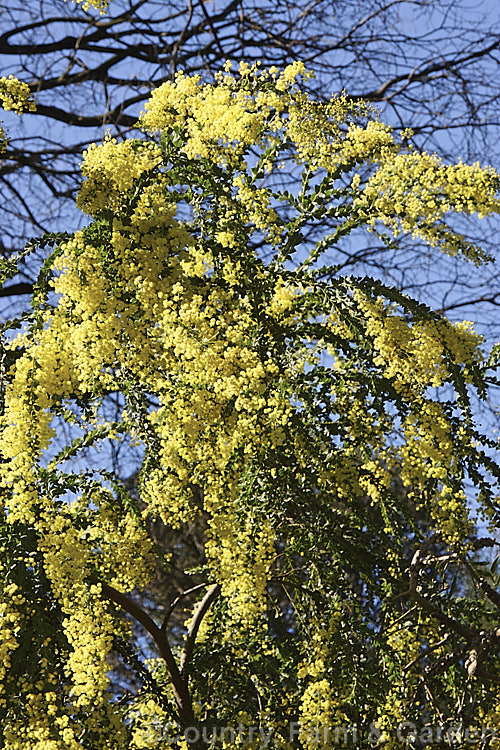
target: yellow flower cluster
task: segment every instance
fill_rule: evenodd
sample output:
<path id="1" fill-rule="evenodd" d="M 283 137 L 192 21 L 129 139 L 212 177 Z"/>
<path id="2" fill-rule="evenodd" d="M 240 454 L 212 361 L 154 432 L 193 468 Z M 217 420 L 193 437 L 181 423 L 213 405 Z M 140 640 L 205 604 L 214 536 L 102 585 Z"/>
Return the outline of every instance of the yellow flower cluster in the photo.
<path id="1" fill-rule="evenodd" d="M 465 366 L 465 375 L 467 379 L 467 366 L 483 361 L 480 349 L 481 337 L 474 333 L 472 324 L 465 322 L 454 324 L 445 319 L 419 321 L 410 323 L 404 317 L 393 312 L 381 299 L 372 300 L 358 293 L 355 301 L 365 317 L 366 332 L 372 338 L 375 351 L 374 363 L 380 366 L 386 377 L 390 378 L 397 389 L 403 392 L 419 391 L 423 388 L 440 386 L 450 376 L 448 363 Z"/>
<path id="2" fill-rule="evenodd" d="M 268 306 L 266 312 L 275 318 L 284 322 L 290 321 L 290 315 L 288 314 L 293 304 L 294 300 L 298 296 L 298 291 L 292 288 L 286 283 L 284 279 L 280 278 L 275 282 L 274 293 Z"/>
<path id="3" fill-rule="evenodd" d="M 391 129 L 374 117 L 371 108 L 363 102 L 354 103 L 345 96 L 336 96 L 326 103 L 318 103 L 294 87 L 296 77 L 309 75 L 301 63 L 294 63 L 279 74 L 277 70 L 259 71 L 258 66 L 240 65 L 239 76 L 250 84 L 240 87 L 237 79 L 227 72 L 218 76 L 216 84 L 203 84 L 199 76 L 189 77 L 180 72 L 174 82 L 167 82 L 154 91 L 139 122 L 146 132 L 179 133 L 184 153 L 191 158 L 202 157 L 218 163 L 240 164 L 244 152 L 253 144 L 271 149 L 283 137 L 291 139 L 297 162 L 333 173 L 354 169 L 359 162 L 375 167 L 364 188 L 359 190 L 359 175 L 354 176 L 353 188 L 357 193 L 352 208 L 370 227 L 381 221 L 397 235 L 403 232 L 419 237 L 432 246 L 438 245 L 447 253 L 462 253 L 477 263 L 482 257 L 481 250 L 470 245 L 441 221 L 449 211 L 476 213 L 481 217 L 500 210 L 496 196 L 497 176 L 493 169 L 470 164 L 446 165 L 436 156 L 415 151 L 403 152 Z M 238 176 L 239 200 L 249 211 L 252 219 L 272 242 L 279 239 L 281 231 L 274 209 L 269 207 L 267 191 Z M 273 157 L 269 156 L 264 163 L 268 172 L 273 168 Z M 257 83 L 266 82 L 266 87 L 259 90 Z M 225 241 L 230 248 L 232 243 L 228 236 Z M 357 122 L 348 122 L 355 115 Z"/>
<path id="4" fill-rule="evenodd" d="M 19 114 L 25 111 L 33 112 L 36 111 L 36 104 L 32 96 L 29 86 L 11 75 L 8 77 L 0 77 L 0 101 L 2 108 L 6 111 L 11 110 Z"/>
<path id="5" fill-rule="evenodd" d="M 279 74 L 275 69 L 260 72 L 257 66 L 240 65 L 239 74 L 243 78 L 273 81 L 274 85 L 253 94 L 244 87 L 240 88 L 231 74 L 219 75 L 216 85 L 202 84 L 199 76 L 185 76 L 181 71 L 173 83 L 167 82 L 154 91 L 140 120 L 141 127 L 148 133 L 182 130 L 184 151 L 189 158 L 201 157 L 224 163 L 238 164 L 245 150 L 253 144 L 270 145 L 277 142 L 272 133 L 285 132 L 296 145 L 298 160 L 333 171 L 347 161 L 369 160 L 378 156 L 388 147 L 395 147 L 391 129 L 375 120 L 368 121 L 365 127 L 352 124 L 343 133 L 346 117 L 355 108 L 359 116 L 366 116 L 370 110 L 364 104 L 354 105 L 345 96 L 335 97 L 325 106 L 313 101 L 304 93 L 293 88 L 298 76 L 309 77 L 303 63 L 295 62 Z M 269 171 L 273 162 L 268 162 Z"/>
<path id="6" fill-rule="evenodd" d="M 469 248 L 441 222 L 443 218 L 449 212 L 477 213 L 480 218 L 499 211 L 500 203 L 497 197 L 498 176 L 493 168 L 483 168 L 478 163 L 467 165 L 461 162 L 457 165 L 445 165 L 439 157 L 426 153 L 413 152 L 392 154 L 383 160 L 382 164 L 369 179 L 364 190 L 364 197 L 369 205 L 372 226 L 379 220 L 389 227 L 397 237 L 400 232 L 410 233 L 415 237 L 421 238 L 432 247 L 439 245 L 448 254 L 462 252 L 476 262 L 482 257 L 477 248 Z"/>
<path id="7" fill-rule="evenodd" d="M 27 748 L 41 750 L 83 750 L 83 746 L 77 739 L 74 727 L 70 726 L 69 716 L 60 712 L 55 691 L 39 692 L 30 692 L 26 694 L 25 710 L 26 722 L 11 722 L 3 729 L 4 749 L 9 750 L 23 750 Z"/>
<path id="8" fill-rule="evenodd" d="M 99 667 L 103 643 L 92 641 L 97 627 L 92 621 L 96 614 L 100 630 L 101 599 L 91 602 L 92 591 L 87 592 L 87 616 L 83 617 L 80 601 L 85 591 L 83 580 L 82 559 L 85 555 L 75 536 L 75 532 L 56 514 L 50 524 L 51 532 L 47 533 L 47 527 L 40 523 L 38 529 L 40 536 L 44 535 L 38 551 L 46 554 L 42 564 L 44 572 L 54 581 L 53 591 L 67 615 L 64 633 L 76 650 L 70 654 L 67 664 L 68 671 L 78 663 L 78 669 L 74 670 L 75 681 L 69 702 L 68 695 L 60 692 L 60 675 L 53 662 L 54 653 L 64 647 L 61 635 L 40 639 L 40 630 L 46 627 L 46 622 L 40 622 L 39 611 L 16 583 L 2 585 L 2 603 L 0 608 L 2 665 L 0 680 L 3 684 L 0 708 L 7 718 L 2 727 L 3 746 L 9 750 L 48 748 L 52 750 L 82 750 L 83 746 L 78 739 L 82 732 L 82 725 L 76 716 L 77 705 L 85 707 L 89 714 L 86 723 L 87 730 L 96 733 L 95 747 L 104 750 L 107 740 L 97 740 L 97 735 L 103 735 L 109 726 L 113 728 L 117 742 L 124 740 L 124 728 L 116 709 L 100 696 L 100 700 L 93 703 L 78 699 L 78 688 L 85 694 L 90 687 L 92 696 L 97 697 L 95 689 L 97 673 L 99 682 L 106 680 L 107 663 Z M 28 652 L 28 662 L 37 660 L 35 674 L 24 674 L 15 649 L 19 646 L 25 647 L 31 643 L 35 653 Z M 21 549 L 15 552 L 14 565 L 25 564 L 31 576 L 41 561 L 37 552 L 27 554 Z M 23 697 L 23 712 L 17 717 L 9 705 L 13 685 L 15 681 L 15 697 L 21 690 Z M 9 674 L 12 656 L 17 659 L 14 675 Z M 53 545 L 50 536 L 52 531 L 57 541 Z M 71 638 L 72 627 L 76 634 L 75 640 Z M 12 572 L 4 567 L 4 575 Z M 80 648 L 82 638 L 86 647 Z M 93 670 L 93 678 L 88 674 Z"/>
<path id="9" fill-rule="evenodd" d="M 408 408 L 407 414 L 396 418 L 391 413 L 377 414 L 371 407 L 370 398 L 332 386 L 333 409 L 346 424 L 352 443 L 346 443 L 328 470 L 320 474 L 322 487 L 329 487 L 338 499 L 350 505 L 353 498 L 366 497 L 376 505 L 388 491 L 396 475 L 405 487 L 408 500 L 418 508 L 427 508 L 447 542 L 454 544 L 465 538 L 472 530 L 466 495 L 461 487 L 463 459 L 471 447 L 462 431 L 459 442 L 453 433 L 448 414 L 442 405 L 429 399 L 429 387 L 437 387 L 450 380 L 452 364 L 459 367 L 465 382 L 471 382 L 473 365 L 482 363 L 481 338 L 475 334 L 470 323 L 453 324 L 444 319 L 410 321 L 408 317 L 398 313 L 394 305 L 354 292 L 358 313 L 371 342 L 373 362 L 405 401 Z M 327 323 L 335 333 L 350 338 L 350 331 L 337 315 L 331 314 Z M 333 364 L 334 373 L 349 376 L 349 361 L 336 357 Z"/>
<path id="10" fill-rule="evenodd" d="M 237 209 L 238 213 L 241 217 L 245 216 L 255 227 L 263 232 L 265 239 L 274 242 L 278 242 L 282 235 L 282 229 L 280 226 L 278 214 L 270 205 L 270 191 L 262 188 L 257 188 L 248 181 L 245 181 L 241 175 L 235 178 L 233 183 L 237 190 L 236 198 L 240 204 Z"/>
<path id="11" fill-rule="evenodd" d="M 346 130 L 345 125 L 346 110 L 353 106 L 345 96 L 333 97 L 328 104 L 323 106 L 313 102 L 300 102 L 290 109 L 287 130 L 297 145 L 297 158 L 299 162 L 315 166 L 334 173 L 340 168 L 345 169 L 346 164 L 356 165 L 361 162 L 381 161 L 383 155 L 393 152 L 396 146 L 391 129 L 377 120 L 368 120 L 364 126 L 351 123 Z M 366 117 L 370 111 L 366 105 L 360 103 L 357 115 Z"/>
<path id="12" fill-rule="evenodd" d="M 207 554 L 217 572 L 217 576 L 222 582 L 222 593 L 227 599 L 230 613 L 231 639 L 236 629 L 243 631 L 254 625 L 266 609 L 266 586 L 272 561 L 274 556 L 274 530 L 265 519 L 247 519 L 244 527 L 237 527 L 231 517 L 218 516 L 213 526 L 211 536 L 206 546 Z"/>
<path id="13" fill-rule="evenodd" d="M 80 537 L 98 560 L 99 568 L 106 581 L 116 589 L 122 591 L 130 591 L 137 588 L 145 588 L 151 580 L 153 573 L 153 544 L 144 527 L 135 516 L 130 513 L 119 515 L 116 508 L 110 502 L 111 498 L 105 490 L 93 493 L 91 503 L 98 508 L 97 512 L 89 509 L 87 502 L 77 501 L 71 506 L 72 515 L 85 513 L 89 520 L 88 526 L 80 531 Z"/>
<path id="14" fill-rule="evenodd" d="M 348 689 L 348 679 L 343 680 L 337 665 L 337 674 L 333 678 L 330 669 L 335 656 L 332 650 L 332 639 L 338 631 L 344 615 L 343 607 L 340 602 L 335 602 L 327 628 L 310 623 L 313 630 L 307 659 L 299 666 L 298 677 L 307 681 L 300 703 L 299 724 L 300 724 L 299 739 L 304 750 L 312 750 L 319 747 L 331 748 L 336 746 L 338 739 L 334 734 L 335 728 L 349 726 L 350 720 L 343 709 Z"/>
<path id="15" fill-rule="evenodd" d="M 23 617 L 20 607 L 25 601 L 21 590 L 18 585 L 13 583 L 2 586 L 1 594 L 0 613 L 0 630 L 1 634 L 0 647 L 0 683 L 2 682 L 10 666 L 10 655 L 19 645 L 17 638 L 20 630 Z M 0 698 L 0 705 L 4 699 Z M 2 565 L 2 569 L 6 566 Z"/>
<path id="16" fill-rule="evenodd" d="M 5 750 L 84 750 L 85 745 L 80 742 L 82 731 L 93 733 L 95 738 L 93 746 L 96 750 L 105 750 L 111 746 L 103 731 L 103 726 L 113 737 L 114 747 L 122 747 L 126 740 L 126 732 L 123 726 L 120 726 L 112 712 L 106 709 L 94 710 L 84 729 L 81 723 L 72 721 L 72 717 L 57 704 L 57 695 L 55 691 L 45 691 L 41 690 L 29 692 L 28 686 L 25 693 L 24 721 L 11 721 L 2 730 Z"/>
<path id="17" fill-rule="evenodd" d="M 43 450 L 49 445 L 54 433 L 50 426 L 51 416 L 47 410 L 50 375 L 47 371 L 36 388 L 31 386 L 36 377 L 35 373 L 38 369 L 29 356 L 18 361 L 15 375 L 7 391 L 6 397 L 8 406 L 2 420 L 2 432 L 0 438 L 0 450 L 6 462 L 1 475 L 1 486 L 8 489 L 12 486 L 12 494 L 8 502 L 9 522 L 21 520 L 31 524 L 35 523 L 34 506 L 44 502 L 43 498 L 39 498 L 34 488 L 36 471 L 34 464 L 40 457 Z M 32 418 L 36 411 L 36 420 Z"/>
<path id="18" fill-rule="evenodd" d="M 86 12 L 91 6 L 99 10 L 101 14 L 104 14 L 109 4 L 110 0 L 72 0 L 72 1 L 82 5 L 83 8 Z"/>
<path id="19" fill-rule="evenodd" d="M 200 85 L 200 76 L 186 77 L 182 72 L 177 74 L 174 83 L 168 82 L 154 90 L 140 121 L 141 127 L 147 132 L 170 130 L 176 127 L 182 128 L 185 140 L 184 151 L 189 158 L 199 157 L 217 160 L 226 156 L 233 162 L 238 160 L 248 145 L 256 143 L 270 108 L 260 107 L 258 112 L 252 99 L 245 91 L 233 92 L 231 86 Z M 232 144 L 233 148 L 227 149 L 227 144 Z"/>
<path id="20" fill-rule="evenodd" d="M 130 193 L 133 185 L 143 173 L 153 169 L 161 161 L 161 150 L 156 144 L 137 141 L 126 141 L 119 143 L 115 139 L 107 137 L 102 145 L 91 144 L 83 155 L 82 173 L 86 179 L 80 189 L 77 201 L 77 206 L 87 213 L 95 215 L 101 210 L 106 209 L 115 212 L 124 207 L 123 202 L 133 197 Z"/>
<path id="21" fill-rule="evenodd" d="M 443 534 L 443 538 L 452 544 L 464 539 L 472 530 L 473 525 L 470 519 L 465 492 L 452 486 L 455 476 L 460 477 L 460 452 L 452 439 L 449 422 L 441 404 L 422 400 L 414 412 L 407 417 L 404 426 L 405 443 L 401 448 L 401 479 L 410 488 L 409 499 L 419 498 L 428 481 L 438 480 L 438 488 L 430 504 L 430 510 Z"/>
<path id="22" fill-rule="evenodd" d="M 168 716 L 163 708 L 156 699 L 150 698 L 147 701 L 143 701 L 128 712 L 128 717 L 132 722 L 133 728 L 130 747 L 134 750 L 162 750 L 168 746 L 168 742 L 166 738 L 162 738 L 161 728 L 168 724 Z"/>
<path id="23" fill-rule="evenodd" d="M 45 524 L 39 524 L 44 534 L 39 546 L 45 556 L 45 570 L 66 617 L 63 625 L 66 636 L 73 649 L 67 663 L 67 671 L 72 683 L 71 696 L 76 707 L 88 708 L 105 705 L 107 701 L 105 694 L 109 684 L 107 656 L 111 648 L 114 629 L 113 620 L 100 596 L 100 586 L 85 584 L 90 558 L 90 554 L 71 522 L 70 518 L 60 513 L 47 519 Z"/>
<path id="24" fill-rule="evenodd" d="M 395 668 L 395 664 L 407 666 L 415 662 L 419 656 L 421 649 L 421 639 L 412 621 L 403 622 L 399 621 L 394 624 L 387 623 L 388 632 L 387 641 L 388 648 L 386 658 L 390 660 L 386 667 L 387 671 L 391 670 L 394 675 L 400 675 L 399 680 L 392 680 L 392 685 L 383 703 L 378 707 L 376 725 L 379 735 L 379 741 L 391 750 L 395 748 L 399 749 L 401 745 L 397 730 L 408 718 L 405 714 L 406 709 L 414 703 L 416 690 L 419 682 L 418 678 L 413 676 L 411 669 L 401 672 L 400 668 Z M 431 627 L 429 631 L 429 639 L 431 644 L 437 634 Z"/>
<path id="25" fill-rule="evenodd" d="M 36 464 L 53 439 L 52 411 L 62 400 L 119 386 L 113 373 L 117 363 L 125 363 L 137 382 L 158 396 L 159 406 L 149 419 L 160 443 L 156 467 L 144 474 L 141 497 L 148 502 L 147 514 L 160 514 L 167 522 L 177 524 L 194 512 L 189 489 L 196 480 L 205 488 L 205 507 L 212 513 L 211 540 L 206 549 L 239 624 L 252 622 L 264 611 L 266 576 L 273 554 L 273 533 L 266 523 L 255 536 L 248 527 L 239 528 L 231 509 L 238 476 L 229 465 L 235 452 L 256 453 L 264 443 L 280 444 L 291 407 L 273 385 L 278 369 L 270 354 L 264 358 L 252 346 L 255 325 L 248 300 L 233 293 L 243 269 L 229 259 L 221 273 L 225 286 L 213 284 L 213 260 L 175 219 L 175 211 L 158 168 L 161 153 L 156 145 L 106 140 L 102 146 L 88 149 L 83 167 L 85 179 L 78 201 L 81 208 L 97 217 L 111 209 L 116 214 L 129 210 L 128 220 L 116 215 L 109 232 L 108 250 L 82 230 L 62 246 L 52 287 L 59 296 L 58 306 L 45 314 L 43 328 L 14 342 L 28 347 L 30 356 L 17 361 L 9 389 L 0 447 L 6 460 L 2 480 L 15 488 L 9 503 L 9 518 L 40 524 L 36 517 L 45 503 L 45 519 L 52 518 L 51 504 L 36 494 Z M 98 588 L 84 583 L 94 557 L 107 581 L 123 591 L 148 583 L 150 572 L 150 542 L 130 515 L 117 522 L 104 497 L 93 496 L 88 511 L 82 497 L 71 511 L 88 515 L 88 523 L 78 534 L 68 515 L 42 525 L 42 546 L 51 583 L 67 614 L 64 628 L 73 649 L 67 665 L 75 706 L 102 705 L 108 681 L 106 674 L 112 622 L 101 601 Z M 241 579 L 235 583 L 234 570 L 240 567 Z"/>
<path id="26" fill-rule="evenodd" d="M 0 106 L 6 111 L 13 111 L 20 115 L 23 112 L 27 111 L 32 112 L 36 111 L 36 103 L 27 84 L 10 75 L 9 77 L 0 77 Z M 0 125 L 0 154 L 6 150 L 8 140 L 2 127 Z"/>

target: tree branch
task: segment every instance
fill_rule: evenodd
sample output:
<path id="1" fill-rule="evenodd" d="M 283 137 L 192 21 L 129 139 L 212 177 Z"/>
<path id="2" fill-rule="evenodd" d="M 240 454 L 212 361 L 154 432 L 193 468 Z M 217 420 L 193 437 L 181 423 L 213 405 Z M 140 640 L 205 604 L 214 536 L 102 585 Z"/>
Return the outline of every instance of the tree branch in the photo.
<path id="1" fill-rule="evenodd" d="M 220 591 L 220 584 L 213 584 L 200 602 L 196 611 L 191 621 L 188 631 L 183 651 L 181 655 L 180 664 L 181 675 L 187 680 L 187 667 L 192 657 L 195 641 L 203 618 L 213 602 L 217 597 Z"/>
<path id="2" fill-rule="evenodd" d="M 23 282 L 19 282 L 8 286 L 4 286 L 0 287 L 0 298 L 5 297 L 27 295 L 31 295 L 33 292 L 33 285 L 29 283 Z"/>
<path id="3" fill-rule="evenodd" d="M 192 705 L 185 678 L 181 674 L 174 659 L 166 633 L 160 628 L 144 610 L 131 599 L 108 584 L 92 576 L 91 581 L 101 586 L 103 597 L 115 603 L 142 625 L 151 636 L 157 646 L 166 666 L 171 682 L 181 724 L 185 726 L 192 726 L 195 721 Z"/>

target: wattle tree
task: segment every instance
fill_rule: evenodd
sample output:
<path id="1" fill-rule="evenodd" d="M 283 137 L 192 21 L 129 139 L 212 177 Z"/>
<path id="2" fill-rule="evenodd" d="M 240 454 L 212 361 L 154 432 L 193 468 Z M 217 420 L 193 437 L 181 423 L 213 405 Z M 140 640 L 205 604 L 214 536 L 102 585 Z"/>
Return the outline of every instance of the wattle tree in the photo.
<path id="1" fill-rule="evenodd" d="M 341 249 L 365 232 L 395 247 L 402 236 L 476 264 L 489 260 L 457 230 L 457 214 L 476 219 L 500 212 L 498 173 L 477 164 L 444 164 L 438 156 L 413 150 L 406 133 L 395 134 L 367 104 L 339 95 L 324 103 L 310 98 L 299 81 L 309 75 L 298 62 L 281 71 L 242 65 L 234 76 L 229 65 L 213 84 L 180 74 L 154 91 L 139 122 L 141 137 L 118 142 L 110 137 L 85 152 L 78 205 L 89 221 L 80 231 L 42 236 L 4 266 L 4 279 L 12 278 L 31 251 L 47 249 L 28 313 L 3 323 L 1 454 L 1 747 L 11 750 L 225 747 L 258 748 L 375 747 L 500 747 L 500 628 L 495 553 L 500 513 L 495 441 L 481 430 L 473 405 L 487 396 L 496 360 L 467 322 L 455 324 L 398 290 L 373 279 L 344 276 Z M 195 584 L 167 602 L 157 581 L 174 574 L 175 539 L 187 525 L 196 526 L 200 547 L 197 567 L 183 571 Z M 185 628 L 171 618 L 185 608 Z M 124 481 L 124 465 L 138 482 Z"/>

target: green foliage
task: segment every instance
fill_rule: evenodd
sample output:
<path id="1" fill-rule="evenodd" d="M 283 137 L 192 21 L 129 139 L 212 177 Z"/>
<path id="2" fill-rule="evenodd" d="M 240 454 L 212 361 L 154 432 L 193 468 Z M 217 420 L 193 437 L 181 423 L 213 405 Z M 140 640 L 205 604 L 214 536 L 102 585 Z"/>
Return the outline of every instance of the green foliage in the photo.
<path id="1" fill-rule="evenodd" d="M 4 327 L 3 410 L 0 435 L 2 498 L 2 746 L 9 749 L 257 747 L 270 732 L 275 747 L 295 749 L 345 745 L 420 748 L 451 745 L 445 733 L 454 726 L 500 730 L 497 568 L 489 556 L 500 517 L 495 443 L 476 424 L 471 398 L 485 398 L 495 355 L 486 363 L 481 340 L 466 322 L 457 325 L 377 279 L 344 276 L 335 260 L 345 238 L 361 230 L 397 248 L 401 232 L 415 236 L 440 252 L 459 253 L 475 263 L 484 256 L 453 230 L 453 213 L 498 214 L 498 175 L 477 165 L 444 165 L 437 157 L 417 153 L 379 122 L 367 106 L 339 97 L 322 104 L 310 99 L 296 82 L 304 67 L 296 63 L 281 73 L 242 66 L 239 76 L 222 75 L 213 86 L 182 76 L 156 90 L 140 122 L 145 138 L 118 143 L 110 138 L 86 152 L 78 204 L 91 218 L 83 231 L 40 239 L 37 250 L 50 249 L 34 290 L 32 315 Z M 116 456 L 121 453 L 135 479 L 124 482 Z M 175 597 L 166 595 L 181 566 L 182 581 Z M 296 181 L 285 188 L 279 178 L 285 164 Z M 492 537 L 477 537 L 476 521 L 487 524 Z M 415 729 L 406 745 L 400 737 L 406 721 Z M 194 534 L 194 550 L 188 547 L 186 529 Z"/>

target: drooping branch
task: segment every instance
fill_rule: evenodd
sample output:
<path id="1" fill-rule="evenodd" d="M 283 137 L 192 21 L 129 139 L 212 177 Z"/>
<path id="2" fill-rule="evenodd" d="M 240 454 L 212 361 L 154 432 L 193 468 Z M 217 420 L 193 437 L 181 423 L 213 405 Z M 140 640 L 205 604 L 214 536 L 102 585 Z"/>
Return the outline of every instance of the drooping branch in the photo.
<path id="1" fill-rule="evenodd" d="M 409 587 L 407 593 L 425 611 L 452 631 L 466 640 L 468 644 L 469 656 L 465 664 L 469 676 L 476 675 L 484 680 L 500 682 L 500 675 L 490 672 L 480 665 L 488 653 L 491 646 L 500 641 L 500 628 L 494 628 L 488 632 L 475 630 L 454 619 L 443 612 L 418 591 L 418 579 L 420 570 L 423 565 L 429 562 L 429 557 L 425 557 L 425 553 L 433 541 L 432 537 L 424 543 L 421 549 L 417 550 L 413 556 L 409 569 Z M 488 586 L 488 593 L 492 601 L 496 600 L 497 594 Z"/>
<path id="2" fill-rule="evenodd" d="M 433 541 L 432 537 L 425 542 L 422 548 L 417 550 L 413 556 L 409 569 L 409 587 L 406 593 L 429 614 L 459 635 L 470 641 L 474 641 L 479 638 L 479 632 L 468 627 L 448 616 L 419 593 L 418 588 L 418 578 L 420 569 L 425 562 L 424 554 Z"/>

